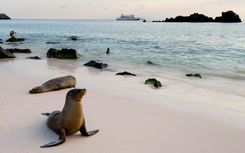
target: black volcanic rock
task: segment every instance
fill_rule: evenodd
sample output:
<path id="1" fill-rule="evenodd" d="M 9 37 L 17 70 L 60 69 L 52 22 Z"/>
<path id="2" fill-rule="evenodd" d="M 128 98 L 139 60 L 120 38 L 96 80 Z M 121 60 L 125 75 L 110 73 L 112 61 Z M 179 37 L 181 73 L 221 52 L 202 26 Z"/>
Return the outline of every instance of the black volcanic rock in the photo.
<path id="1" fill-rule="evenodd" d="M 3 39 L 0 39 L 0 43 L 3 43 L 2 40 Z"/>
<path id="2" fill-rule="evenodd" d="M 26 57 L 26 59 L 32 59 L 37 60 L 41 60 L 41 58 L 37 56 L 29 56 L 31 57 Z"/>
<path id="3" fill-rule="evenodd" d="M 156 88 L 158 88 L 162 87 L 162 86 L 161 82 L 154 78 L 150 78 L 146 80 L 145 83 L 146 84 L 152 85 Z"/>
<path id="4" fill-rule="evenodd" d="M 61 42 L 49 41 L 45 43 L 49 44 L 59 44 Z"/>
<path id="5" fill-rule="evenodd" d="M 136 76 L 136 74 L 133 74 L 129 72 L 125 71 L 124 72 L 120 72 L 115 75 L 127 75 Z"/>
<path id="6" fill-rule="evenodd" d="M 175 18 L 166 18 L 165 22 L 211 22 L 215 21 L 212 19 L 214 18 L 208 17 L 202 14 L 194 13 L 194 14 L 189 15 L 191 16 L 178 16 Z"/>
<path id="7" fill-rule="evenodd" d="M 50 58 L 66 59 L 77 59 L 81 56 L 80 55 L 75 49 L 68 49 L 64 48 L 60 50 L 54 49 L 55 48 L 50 48 L 47 53 L 47 57 Z"/>
<path id="8" fill-rule="evenodd" d="M 239 14 L 238 16 L 235 12 L 231 11 L 226 11 L 228 12 L 222 12 L 222 16 L 218 17 L 215 18 L 215 22 L 225 22 L 228 23 L 226 22 L 231 23 L 241 22 L 241 20 L 239 16 Z"/>
<path id="9" fill-rule="evenodd" d="M 195 13 L 190 15 L 191 16 L 178 16 L 174 18 L 166 18 L 165 22 L 224 22 L 228 23 L 231 22 L 229 23 L 241 22 L 241 20 L 239 16 L 240 15 L 238 15 L 232 11 L 228 11 L 226 12 L 222 12 L 222 16 L 220 17 L 216 17 L 215 20 L 211 17 L 208 17 L 202 14 Z"/>
<path id="10" fill-rule="evenodd" d="M 106 63 L 102 63 L 98 61 L 90 60 L 92 61 L 87 62 L 89 63 L 84 64 L 84 66 L 93 67 L 93 68 L 102 69 L 106 68 L 108 65 Z"/>
<path id="11" fill-rule="evenodd" d="M 146 64 L 151 65 L 156 65 L 158 64 L 151 62 L 153 61 L 148 60 L 146 63 Z"/>
<path id="12" fill-rule="evenodd" d="M 15 58 L 15 55 L 14 55 L 10 52 L 6 50 L 0 46 L 0 59 L 5 58 Z"/>
<path id="13" fill-rule="evenodd" d="M 186 77 L 191 77 L 202 78 L 201 74 L 193 74 L 189 73 L 191 74 L 186 74 Z"/>
<path id="14" fill-rule="evenodd" d="M 21 42 L 26 40 L 23 38 L 17 38 L 11 37 L 13 38 L 9 38 L 9 39 L 5 41 L 8 42 Z"/>
<path id="15" fill-rule="evenodd" d="M 19 49 L 15 48 L 11 48 L 9 49 L 5 49 L 8 51 L 12 53 L 31 53 L 33 52 L 29 49 Z"/>
<path id="16" fill-rule="evenodd" d="M 0 14 L 0 20 L 9 20 L 12 19 L 5 14 Z"/>
<path id="17" fill-rule="evenodd" d="M 69 40 L 76 41 L 80 39 L 76 36 L 71 36 L 70 35 Z"/>

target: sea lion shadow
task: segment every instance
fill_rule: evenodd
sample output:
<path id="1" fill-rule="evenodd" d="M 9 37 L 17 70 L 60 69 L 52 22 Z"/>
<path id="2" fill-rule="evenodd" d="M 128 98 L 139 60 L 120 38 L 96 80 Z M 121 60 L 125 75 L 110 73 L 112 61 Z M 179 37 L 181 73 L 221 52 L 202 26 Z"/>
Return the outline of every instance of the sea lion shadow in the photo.
<path id="1" fill-rule="evenodd" d="M 46 119 L 45 119 L 41 121 L 36 121 L 35 126 L 36 124 L 36 129 L 38 132 L 38 134 L 37 134 L 40 139 L 44 141 L 43 143 L 46 143 L 50 141 L 55 140 L 58 138 L 58 135 L 48 128 L 46 123 Z M 39 144 L 42 145 L 44 144 Z"/>
<path id="2" fill-rule="evenodd" d="M 45 119 L 41 120 L 40 122 L 40 120 L 35 122 L 36 123 L 33 123 L 35 126 L 36 131 L 38 131 L 36 134 L 36 138 L 37 136 L 40 140 L 38 141 L 42 141 L 37 145 L 41 145 L 40 146 L 49 143 L 47 142 L 51 142 L 57 140 L 59 137 L 55 132 L 48 128 L 47 124 L 46 123 L 47 120 Z M 78 140 L 83 140 L 89 137 L 82 136 L 80 132 L 78 132 L 72 135 L 67 136 L 67 140 L 69 140 L 65 143 L 71 143 L 80 142 L 76 140 L 80 139 Z"/>
<path id="3" fill-rule="evenodd" d="M 45 123 L 41 122 L 40 123 L 37 128 L 38 132 L 39 130 L 38 136 L 41 142 L 37 145 L 41 145 L 40 146 L 56 140 L 60 137 L 57 134 L 47 127 L 46 122 Z M 66 137 L 66 144 L 72 144 L 81 142 L 78 140 L 84 140 L 82 141 L 86 140 L 87 137 L 82 136 L 80 132 L 75 133 L 77 134 L 70 135 Z"/>

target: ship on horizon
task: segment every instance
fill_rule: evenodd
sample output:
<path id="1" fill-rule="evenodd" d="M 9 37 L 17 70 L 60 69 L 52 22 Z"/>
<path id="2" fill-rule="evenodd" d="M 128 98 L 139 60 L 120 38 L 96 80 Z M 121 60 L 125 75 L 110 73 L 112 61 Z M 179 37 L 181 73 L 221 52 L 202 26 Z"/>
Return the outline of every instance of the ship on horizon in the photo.
<path id="1" fill-rule="evenodd" d="M 135 17 L 134 15 L 124 15 L 123 13 L 120 17 L 116 18 L 116 20 L 121 21 L 138 21 L 142 18 Z"/>

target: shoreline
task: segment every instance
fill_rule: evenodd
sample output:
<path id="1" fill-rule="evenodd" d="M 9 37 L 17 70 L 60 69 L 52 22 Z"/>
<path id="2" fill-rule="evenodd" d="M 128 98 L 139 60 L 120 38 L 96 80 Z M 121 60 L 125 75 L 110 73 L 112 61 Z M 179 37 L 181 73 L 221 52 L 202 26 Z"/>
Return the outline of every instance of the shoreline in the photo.
<path id="1" fill-rule="evenodd" d="M 13 70 L 13 67 L 19 67 L 18 62 L 14 61 L 9 65 L 4 65 L 1 60 L 0 65 L 1 79 L 5 80 L 0 87 L 1 91 L 0 96 L 1 105 L 0 112 L 0 142 L 3 152 L 51 152 L 68 152 L 72 148 L 73 152 L 79 152 L 82 150 L 85 152 L 112 152 L 116 153 L 131 152 L 146 152 L 197 153 L 215 153 L 219 152 L 226 153 L 243 153 L 245 148 L 243 144 L 245 136 L 245 123 L 243 122 L 245 115 L 242 111 L 235 111 L 226 106 L 214 105 L 210 105 L 202 102 L 206 100 L 211 102 L 215 95 L 222 100 L 228 101 L 232 99 L 244 101 L 244 97 L 236 97 L 219 93 L 213 94 L 211 90 L 208 92 L 204 90 L 190 93 L 182 93 L 183 84 L 178 84 L 172 80 L 166 80 L 166 86 L 159 90 L 152 89 L 151 87 L 139 83 L 142 78 L 112 76 L 110 72 L 100 72 L 96 70 L 84 68 L 78 69 L 74 71 L 57 71 L 57 69 L 51 69 L 53 73 L 40 76 L 39 77 Z M 64 98 L 66 93 L 69 89 L 35 95 L 29 95 L 28 91 L 32 88 L 42 83 L 48 79 L 67 74 L 73 74 L 77 79 L 77 88 L 86 88 L 88 92 L 83 101 L 88 128 L 92 130 L 97 128 L 101 131 L 96 135 L 90 138 L 79 138 L 78 134 L 67 138 L 67 140 L 63 145 L 48 149 L 40 149 L 39 146 L 56 139 L 56 135 L 45 126 L 46 118 L 39 113 L 56 110 L 60 110 L 64 104 Z M 40 71 L 47 68 L 40 66 L 45 63 L 30 60 L 26 60 L 25 63 L 34 67 L 33 63 L 37 62 L 40 67 Z M 201 97 L 206 97 L 206 99 L 198 99 Z M 196 86 L 189 86 L 190 89 Z M 30 71 L 29 67 L 24 67 Z"/>
<path id="2" fill-rule="evenodd" d="M 89 83 L 92 80 L 100 79 L 96 83 L 100 82 L 104 82 L 104 86 L 109 85 L 108 91 L 112 88 L 117 88 L 117 84 L 122 85 L 124 89 L 130 88 L 141 91 L 150 91 L 154 94 L 158 94 L 158 96 L 167 96 L 171 95 L 171 98 L 180 99 L 183 101 L 189 101 L 191 97 L 196 95 L 195 100 L 203 102 L 207 95 L 204 93 L 209 93 L 212 97 L 214 101 L 220 102 L 221 106 L 222 102 L 220 101 L 227 102 L 232 100 L 241 104 L 239 107 L 230 108 L 238 111 L 245 112 L 245 106 L 242 101 L 245 99 L 245 95 L 243 92 L 245 89 L 243 86 L 245 82 L 242 80 L 231 79 L 219 77 L 209 76 L 205 76 L 201 79 L 197 78 L 189 78 L 184 75 L 185 73 L 183 72 L 171 70 L 171 72 L 166 69 L 159 69 L 158 71 L 163 73 L 154 72 L 156 73 L 150 76 L 149 73 L 140 73 L 140 70 L 135 70 L 134 72 L 132 68 L 122 69 L 118 70 L 114 68 L 110 69 L 100 70 L 84 67 L 81 61 L 73 60 L 45 59 L 39 60 L 29 60 L 24 58 L 28 55 L 20 54 L 16 54 L 18 58 L 14 59 L 4 59 L 0 61 L 3 66 L 12 70 L 19 74 L 29 76 L 40 79 L 41 78 L 46 78 L 46 80 L 56 77 L 64 76 L 65 74 L 70 75 L 74 75 L 80 77 L 79 75 L 84 76 Z M 162 82 L 163 86 L 162 88 L 154 90 L 146 85 L 144 85 L 144 81 L 149 78 L 157 78 Z M 116 73 L 126 70 L 137 74 L 137 77 L 123 76 L 115 76 Z M 227 96 L 228 100 L 220 96 Z M 39 67 L 38 71 L 35 67 Z M 187 99 L 186 96 L 191 96 Z"/>

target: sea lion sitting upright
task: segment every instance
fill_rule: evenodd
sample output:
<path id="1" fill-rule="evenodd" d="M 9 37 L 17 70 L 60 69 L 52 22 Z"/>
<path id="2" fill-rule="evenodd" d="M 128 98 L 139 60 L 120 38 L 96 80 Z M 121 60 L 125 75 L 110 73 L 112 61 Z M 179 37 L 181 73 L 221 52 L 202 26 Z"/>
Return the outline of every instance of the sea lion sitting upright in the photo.
<path id="1" fill-rule="evenodd" d="M 40 86 L 36 87 L 29 91 L 30 94 L 33 94 L 46 92 L 59 90 L 67 88 L 75 87 L 76 83 L 76 81 L 75 77 L 71 76 L 65 76 L 63 77 L 55 78 L 48 81 L 44 83 Z"/>
<path id="2" fill-rule="evenodd" d="M 96 130 L 88 132 L 86 129 L 84 116 L 82 106 L 81 100 L 84 95 L 85 95 L 86 91 L 86 89 L 72 89 L 67 93 L 66 98 L 65 104 L 62 111 L 55 111 L 51 113 L 41 113 L 44 115 L 49 117 L 47 121 L 47 124 L 49 128 L 59 135 L 59 139 L 53 142 L 51 142 L 45 145 L 41 146 L 41 148 L 56 146 L 65 142 L 66 138 L 66 136 L 74 134 L 79 131 L 80 131 L 83 136 L 91 136 L 97 133 L 100 130 Z"/>

